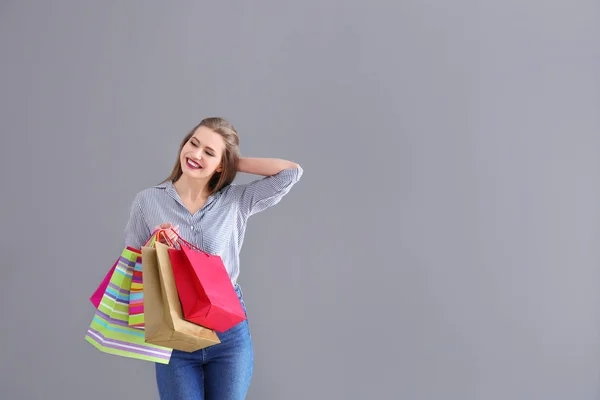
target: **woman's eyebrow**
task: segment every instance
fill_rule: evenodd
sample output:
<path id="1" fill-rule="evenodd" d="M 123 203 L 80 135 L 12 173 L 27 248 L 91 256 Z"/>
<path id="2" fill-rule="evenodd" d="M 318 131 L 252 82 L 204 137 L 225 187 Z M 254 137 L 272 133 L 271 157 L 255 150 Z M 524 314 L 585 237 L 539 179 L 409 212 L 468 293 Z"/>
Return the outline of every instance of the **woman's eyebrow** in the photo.
<path id="1" fill-rule="evenodd" d="M 201 142 L 194 136 L 192 136 L 193 141 L 194 140 L 199 144 L 201 144 Z M 213 151 L 214 152 L 215 150 L 209 146 L 206 146 L 206 148 Z"/>

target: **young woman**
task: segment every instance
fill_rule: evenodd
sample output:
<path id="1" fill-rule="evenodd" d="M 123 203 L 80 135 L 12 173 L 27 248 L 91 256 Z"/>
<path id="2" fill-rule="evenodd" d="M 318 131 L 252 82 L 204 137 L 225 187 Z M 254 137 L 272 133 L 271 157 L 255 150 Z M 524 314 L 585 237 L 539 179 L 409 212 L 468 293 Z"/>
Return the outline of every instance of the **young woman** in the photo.
<path id="1" fill-rule="evenodd" d="M 220 118 L 206 118 L 185 137 L 180 146 L 178 157 L 171 175 L 160 185 L 143 190 L 135 196 L 125 231 L 125 244 L 139 249 L 157 227 L 165 229 L 172 228 L 185 240 L 207 252 L 221 256 L 242 306 L 246 310 L 242 297 L 242 291 L 237 281 L 240 269 L 239 255 L 244 238 L 247 221 L 249 217 L 278 203 L 301 177 L 303 170 L 297 163 L 279 159 L 240 158 L 238 134 L 231 124 Z M 189 400 L 196 399 L 241 400 L 245 398 L 252 377 L 254 360 L 252 344 L 247 320 L 221 334 L 217 333 L 222 343 L 191 353 L 174 350 L 169 364 L 156 364 L 156 375 L 159 394 L 162 400 Z M 239 185 L 232 183 L 238 171 L 264 176 L 248 184 Z"/>

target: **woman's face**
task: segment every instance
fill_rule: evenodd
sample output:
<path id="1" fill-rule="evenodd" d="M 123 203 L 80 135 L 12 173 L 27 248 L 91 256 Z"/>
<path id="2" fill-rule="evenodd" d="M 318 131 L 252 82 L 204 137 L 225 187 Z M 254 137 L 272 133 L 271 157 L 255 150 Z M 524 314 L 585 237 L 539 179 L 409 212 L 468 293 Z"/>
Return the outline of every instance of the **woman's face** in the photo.
<path id="1" fill-rule="evenodd" d="M 225 143 L 223 139 L 219 134 L 204 126 L 200 126 L 184 146 L 180 154 L 180 161 L 183 174 L 191 178 L 198 179 L 208 179 L 216 172 L 221 172 L 222 168 L 221 163 L 225 148 Z"/>

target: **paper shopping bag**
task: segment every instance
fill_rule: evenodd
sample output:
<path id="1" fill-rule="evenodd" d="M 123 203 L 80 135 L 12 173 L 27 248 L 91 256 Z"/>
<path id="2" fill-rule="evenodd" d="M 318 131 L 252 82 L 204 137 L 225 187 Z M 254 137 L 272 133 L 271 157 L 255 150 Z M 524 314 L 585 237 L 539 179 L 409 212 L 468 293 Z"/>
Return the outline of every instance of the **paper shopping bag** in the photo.
<path id="1" fill-rule="evenodd" d="M 131 326 L 144 326 L 144 298 L 142 272 L 142 257 L 139 257 L 136 261 L 132 274 L 132 282 L 130 292 L 130 299 L 128 313 L 128 324 Z"/>
<path id="2" fill-rule="evenodd" d="M 132 327 L 128 326 L 128 307 L 132 273 L 136 260 L 142 253 L 138 250 L 127 246 L 120 257 L 85 336 L 85 340 L 102 352 L 121 356 L 164 364 L 168 364 L 172 353 L 172 349 L 151 344 L 145 342 L 145 336 L 143 328 Z"/>
<path id="3" fill-rule="evenodd" d="M 136 262 L 134 267 L 130 292 L 130 299 L 128 313 L 128 325 L 133 326 L 144 327 L 144 296 L 143 285 L 142 260 L 140 256 Z M 158 239 L 158 236 L 163 234 L 165 230 L 157 228 L 143 246 L 153 247 Z"/>
<path id="4" fill-rule="evenodd" d="M 246 319 L 246 315 L 220 256 L 192 249 L 188 244 L 178 241 L 180 249 L 172 248 L 168 249 L 178 293 L 181 301 L 184 318 L 189 321 L 221 333 L 231 328 Z"/>
<path id="5" fill-rule="evenodd" d="M 118 259 L 113 265 L 100 284 L 90 298 L 90 300 L 97 309 L 108 286 L 110 280 L 119 261 Z"/>
<path id="6" fill-rule="evenodd" d="M 144 282 L 144 308 L 146 342 L 188 352 L 193 352 L 220 343 L 218 336 L 214 331 L 196 324 L 184 320 L 175 284 L 167 246 L 161 243 L 156 243 L 156 247 L 142 247 L 142 259 Z"/>

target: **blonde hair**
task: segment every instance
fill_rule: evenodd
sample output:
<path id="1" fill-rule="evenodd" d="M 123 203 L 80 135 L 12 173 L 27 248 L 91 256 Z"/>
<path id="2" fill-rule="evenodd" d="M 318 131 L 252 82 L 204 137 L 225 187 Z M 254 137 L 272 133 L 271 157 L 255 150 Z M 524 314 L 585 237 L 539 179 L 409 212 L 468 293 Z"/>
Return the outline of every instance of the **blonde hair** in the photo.
<path id="1" fill-rule="evenodd" d="M 239 139 L 238 134 L 233 125 L 224 119 L 219 117 L 209 117 L 204 119 L 188 133 L 182 141 L 180 145 L 176 162 L 170 176 L 162 182 L 172 181 L 174 183 L 180 178 L 183 172 L 180 159 L 182 149 L 199 127 L 204 126 L 210 129 L 221 136 L 225 143 L 225 149 L 222 156 L 221 165 L 222 169 L 221 172 L 215 172 L 208 183 L 209 194 L 215 193 L 233 182 L 237 173 L 240 155 L 239 148 Z"/>

